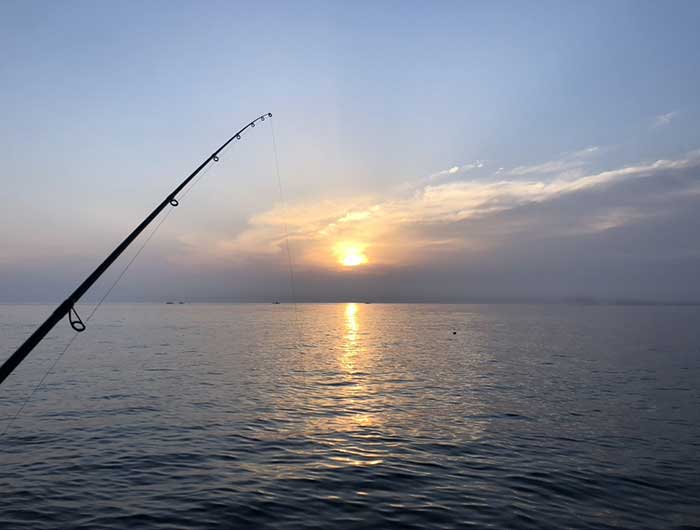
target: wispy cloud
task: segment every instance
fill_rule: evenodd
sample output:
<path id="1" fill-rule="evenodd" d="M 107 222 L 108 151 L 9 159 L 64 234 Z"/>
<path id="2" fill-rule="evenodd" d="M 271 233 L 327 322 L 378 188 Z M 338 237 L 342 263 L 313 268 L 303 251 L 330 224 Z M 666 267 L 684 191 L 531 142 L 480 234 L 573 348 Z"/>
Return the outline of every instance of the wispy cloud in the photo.
<path id="1" fill-rule="evenodd" d="M 639 220 L 654 213 L 645 209 L 650 197 L 659 196 L 664 189 L 678 193 L 698 193 L 697 178 L 667 186 L 664 180 L 700 167 L 700 151 L 690 153 L 682 159 L 658 161 L 573 177 L 565 172 L 573 163 L 593 154 L 598 148 L 588 148 L 568 155 L 559 165 L 554 161 L 532 166 L 520 166 L 517 172 L 502 173 L 499 180 L 460 180 L 441 183 L 419 184 L 408 193 L 404 191 L 390 197 L 361 196 L 314 203 L 297 204 L 287 208 L 276 207 L 250 218 L 247 228 L 234 237 L 217 240 L 214 245 L 220 257 L 230 256 L 275 254 L 282 248 L 284 223 L 288 226 L 298 262 L 303 266 L 332 266 L 332 248 L 340 241 L 359 243 L 365 248 L 371 265 L 393 265 L 420 261 L 427 249 L 449 251 L 482 250 L 493 244 L 493 235 L 521 234 L 529 230 L 541 235 L 587 233 L 606 230 Z M 546 222 L 519 214 L 518 220 L 505 220 L 509 214 L 537 204 L 575 204 L 576 208 L 556 209 L 558 217 L 548 218 Z M 652 191 L 630 191 L 629 197 L 611 192 L 627 182 L 649 178 L 657 184 Z M 483 228 L 488 220 L 488 236 L 476 229 L 476 224 Z M 201 250 L 211 247 L 210 242 L 203 242 Z M 467 229 L 465 223 L 475 223 L 473 229 Z M 595 200 L 590 199 L 590 193 L 595 193 Z"/>
<path id="2" fill-rule="evenodd" d="M 485 166 L 485 162 L 481 160 L 476 160 L 476 161 L 458 166 L 460 165 L 453 166 L 448 169 L 442 170 L 432 174 L 428 178 L 431 180 L 435 180 L 440 179 L 443 177 L 453 176 L 465 173 L 476 169 L 480 169 Z"/>
<path id="3" fill-rule="evenodd" d="M 583 167 L 588 159 L 601 149 L 597 146 L 593 146 L 570 153 L 566 153 L 557 159 L 533 165 L 529 165 L 519 166 L 506 172 L 509 175 L 514 176 L 543 175 L 555 173 L 560 173 Z"/>
<path id="4" fill-rule="evenodd" d="M 669 125 L 678 115 L 678 111 L 674 111 L 659 115 L 654 118 L 654 127 L 661 127 Z"/>

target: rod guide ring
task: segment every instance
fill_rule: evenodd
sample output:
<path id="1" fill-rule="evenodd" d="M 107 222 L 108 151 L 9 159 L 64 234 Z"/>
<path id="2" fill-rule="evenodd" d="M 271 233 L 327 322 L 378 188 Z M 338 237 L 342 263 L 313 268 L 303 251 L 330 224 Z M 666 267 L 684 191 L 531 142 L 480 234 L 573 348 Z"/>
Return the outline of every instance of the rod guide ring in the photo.
<path id="1" fill-rule="evenodd" d="M 68 313 L 69 322 L 71 326 L 75 331 L 79 333 L 85 331 L 86 327 L 85 323 L 82 320 L 73 306 L 71 306 Z"/>

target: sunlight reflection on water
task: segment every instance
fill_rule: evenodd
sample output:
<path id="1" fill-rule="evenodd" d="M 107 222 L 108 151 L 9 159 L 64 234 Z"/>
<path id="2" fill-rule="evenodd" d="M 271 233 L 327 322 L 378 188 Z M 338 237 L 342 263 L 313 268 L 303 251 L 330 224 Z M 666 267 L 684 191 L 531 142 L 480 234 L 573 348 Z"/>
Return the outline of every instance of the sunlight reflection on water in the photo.
<path id="1" fill-rule="evenodd" d="M 653 528 L 697 524 L 700 406 L 698 336 L 700 313 L 697 308 L 388 305 L 348 303 L 299 306 L 297 317 L 288 305 L 108 305 L 103 308 L 0 443 L 0 526 L 11 528 L 132 528 L 272 527 L 279 528 L 341 528 L 354 527 L 459 528 L 467 525 L 528 528 L 621 526 Z M 63 326 L 0 388 L 0 428 L 46 369 L 69 334 Z M 39 306 L 0 306 L 0 339 L 12 349 L 50 308 Z"/>

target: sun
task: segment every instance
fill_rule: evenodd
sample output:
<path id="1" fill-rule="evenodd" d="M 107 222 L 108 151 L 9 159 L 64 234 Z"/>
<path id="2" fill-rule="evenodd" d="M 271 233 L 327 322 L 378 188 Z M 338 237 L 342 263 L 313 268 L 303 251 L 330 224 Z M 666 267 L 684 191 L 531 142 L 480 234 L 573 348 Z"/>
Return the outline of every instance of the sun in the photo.
<path id="1" fill-rule="evenodd" d="M 340 243 L 335 246 L 334 251 L 340 264 L 346 267 L 356 267 L 368 263 L 368 259 L 364 251 L 364 245 L 343 243 Z"/>
<path id="2" fill-rule="evenodd" d="M 345 266 L 352 267 L 357 266 L 363 264 L 367 262 L 367 258 L 363 254 L 357 253 L 349 253 L 342 259 L 341 263 Z"/>

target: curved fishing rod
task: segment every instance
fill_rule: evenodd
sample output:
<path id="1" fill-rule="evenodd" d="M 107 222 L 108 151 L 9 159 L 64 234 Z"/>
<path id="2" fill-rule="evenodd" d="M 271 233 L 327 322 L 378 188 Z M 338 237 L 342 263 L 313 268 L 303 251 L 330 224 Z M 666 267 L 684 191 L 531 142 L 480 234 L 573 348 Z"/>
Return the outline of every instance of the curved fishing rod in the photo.
<path id="1" fill-rule="evenodd" d="M 240 140 L 243 132 L 250 127 L 255 127 L 256 122 L 264 121 L 266 117 L 273 117 L 270 112 L 257 118 L 243 127 L 223 144 L 213 153 L 153 210 L 124 240 L 78 287 L 37 329 L 0 367 L 0 385 L 4 381 L 56 324 L 64 317 L 68 315 L 70 325 L 77 332 L 83 332 L 86 327 L 75 310 L 74 305 L 124 251 L 159 214 L 168 205 L 176 207 L 179 203 L 175 196 L 212 161 L 219 162 L 218 154 L 234 140 Z"/>

